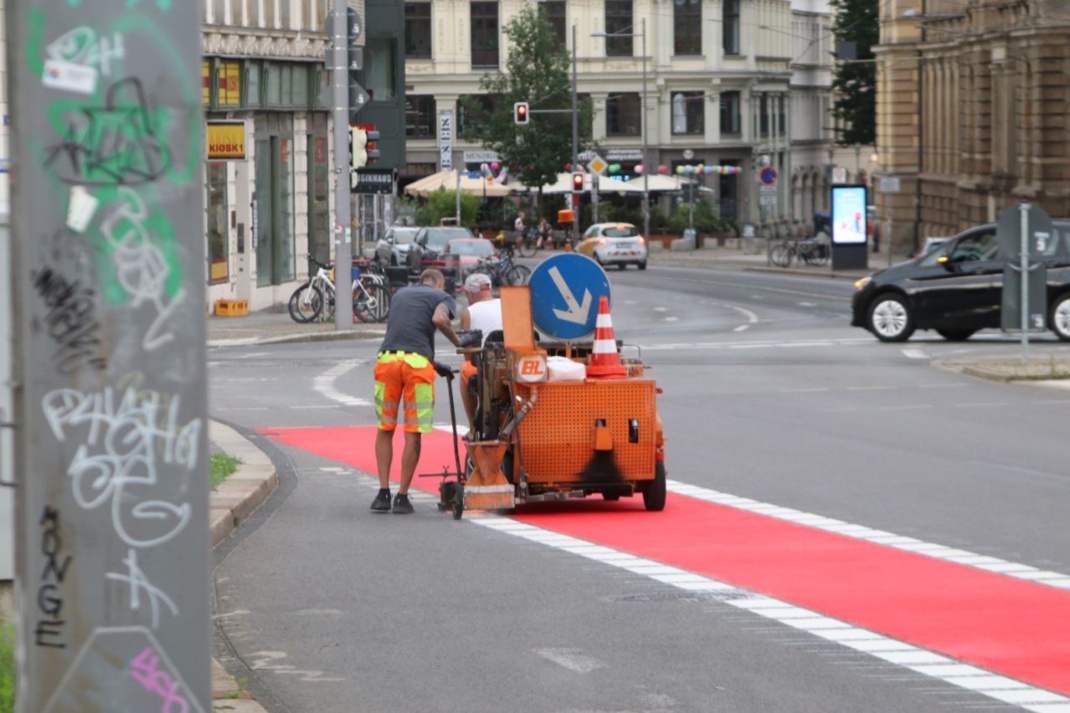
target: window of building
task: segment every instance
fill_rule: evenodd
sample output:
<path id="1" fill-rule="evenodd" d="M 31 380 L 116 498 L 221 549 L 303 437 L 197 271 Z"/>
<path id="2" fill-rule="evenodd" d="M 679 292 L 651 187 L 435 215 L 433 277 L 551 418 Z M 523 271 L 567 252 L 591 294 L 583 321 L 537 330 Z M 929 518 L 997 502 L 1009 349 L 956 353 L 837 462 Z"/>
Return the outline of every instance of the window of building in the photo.
<path id="1" fill-rule="evenodd" d="M 554 37 L 559 45 L 567 45 L 571 48 L 571 41 L 566 39 L 566 2 L 563 0 L 543 0 L 538 4 L 545 10 L 545 15 L 552 29 Z"/>
<path id="2" fill-rule="evenodd" d="M 227 162 L 216 161 L 207 163 L 207 222 L 209 273 L 210 283 L 225 282 L 229 279 L 228 263 L 227 178 Z"/>
<path id="3" fill-rule="evenodd" d="M 720 134 L 737 135 L 741 134 L 741 103 L 740 92 L 736 91 L 720 93 Z"/>
<path id="4" fill-rule="evenodd" d="M 702 25 L 701 0 L 674 0 L 674 55 L 701 55 L 701 43 Z"/>
<path id="5" fill-rule="evenodd" d="M 363 86 L 368 93 L 370 101 L 392 101 L 396 98 L 395 68 L 396 46 L 397 40 L 393 38 L 381 37 L 367 39 L 364 51 Z"/>
<path id="6" fill-rule="evenodd" d="M 245 67 L 246 89 L 245 95 L 246 99 L 245 107 L 259 108 L 261 104 L 261 67 L 259 63 L 253 62 L 248 62 Z"/>
<path id="7" fill-rule="evenodd" d="M 611 36 L 618 33 L 628 35 L 634 33 L 633 7 L 633 0 L 606 0 L 605 5 L 606 24 L 605 31 L 607 35 L 605 39 L 606 45 L 606 56 L 633 56 L 633 36 Z"/>
<path id="8" fill-rule="evenodd" d="M 473 68 L 495 68 L 499 66 L 499 24 L 498 13 L 499 7 L 497 2 L 472 2 L 470 5 L 471 23 L 471 64 Z"/>
<path id="9" fill-rule="evenodd" d="M 759 102 L 759 135 L 762 137 L 768 137 L 770 132 L 769 96 L 765 94 L 761 94 Z"/>
<path id="10" fill-rule="evenodd" d="M 406 126 L 406 137 L 418 139 L 433 138 L 435 134 L 436 116 L 436 105 L 434 96 L 406 95 L 406 112 L 405 116 Z"/>
<path id="11" fill-rule="evenodd" d="M 636 93 L 610 95 L 606 102 L 606 136 L 639 136 L 641 132 L 641 116 L 640 95 Z"/>
<path id="12" fill-rule="evenodd" d="M 416 59 L 430 59 L 432 55 L 432 43 L 431 2 L 405 2 L 405 57 Z"/>
<path id="13" fill-rule="evenodd" d="M 740 55 L 740 0 L 723 0 L 723 15 L 722 19 L 723 41 L 723 52 L 728 55 Z"/>
<path id="14" fill-rule="evenodd" d="M 704 133 L 704 110 L 705 98 L 703 92 L 677 92 L 672 95 L 672 133 L 678 135 L 685 134 L 692 135 Z"/>

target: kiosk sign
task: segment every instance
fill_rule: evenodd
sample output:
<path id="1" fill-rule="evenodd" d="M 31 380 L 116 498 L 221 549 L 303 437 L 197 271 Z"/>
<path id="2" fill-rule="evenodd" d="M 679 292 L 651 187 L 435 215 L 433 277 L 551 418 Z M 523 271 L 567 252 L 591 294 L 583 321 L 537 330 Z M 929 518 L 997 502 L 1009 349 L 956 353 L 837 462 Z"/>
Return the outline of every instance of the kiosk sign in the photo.
<path id="1" fill-rule="evenodd" d="M 596 324 L 598 299 L 603 296 L 610 298 L 609 281 L 602 267 L 588 257 L 573 253 L 565 253 L 550 257 L 538 265 L 532 273 L 529 282 L 531 293 L 532 315 L 535 326 L 539 331 L 550 337 L 568 341 L 577 340 L 593 333 Z"/>

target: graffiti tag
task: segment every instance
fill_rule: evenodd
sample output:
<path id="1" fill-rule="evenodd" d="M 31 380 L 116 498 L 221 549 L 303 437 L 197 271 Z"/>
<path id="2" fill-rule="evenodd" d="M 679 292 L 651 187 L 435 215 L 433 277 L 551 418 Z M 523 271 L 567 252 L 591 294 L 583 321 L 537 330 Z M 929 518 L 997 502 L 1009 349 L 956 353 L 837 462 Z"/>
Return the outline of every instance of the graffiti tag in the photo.
<path id="1" fill-rule="evenodd" d="M 63 543 L 60 531 L 59 512 L 50 507 L 46 506 L 39 524 L 43 527 L 41 549 L 46 558 L 46 564 L 42 574 L 37 596 L 38 608 L 44 618 L 39 619 L 34 632 L 36 644 L 43 647 L 66 648 L 66 643 L 62 630 L 66 622 L 61 618 L 64 601 L 58 587 L 63 582 L 72 559 L 70 556 L 62 556 Z"/>

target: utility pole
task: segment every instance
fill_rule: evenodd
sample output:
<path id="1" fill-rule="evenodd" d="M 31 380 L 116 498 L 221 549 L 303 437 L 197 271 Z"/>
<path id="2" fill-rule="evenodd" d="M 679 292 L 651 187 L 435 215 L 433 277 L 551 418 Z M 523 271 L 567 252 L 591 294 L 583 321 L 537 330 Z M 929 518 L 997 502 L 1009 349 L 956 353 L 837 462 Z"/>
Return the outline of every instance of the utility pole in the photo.
<path id="1" fill-rule="evenodd" d="M 572 159 L 571 163 L 573 171 L 578 171 L 578 105 L 577 82 L 577 26 L 573 23 L 572 30 L 572 93 L 571 97 L 572 109 Z M 578 197 L 572 194 L 576 201 L 576 205 L 573 205 L 573 241 L 577 242 L 579 238 L 579 212 Z M 594 189 L 594 178 L 592 178 L 592 192 Z"/>
<path id="2" fill-rule="evenodd" d="M 332 106 L 335 173 L 335 323 L 337 331 L 351 331 L 353 326 L 352 300 L 346 296 L 352 294 L 351 266 L 352 262 L 351 223 L 351 161 L 349 145 L 349 86 L 348 67 L 350 39 L 347 25 L 348 9 L 347 0 L 334 0 L 333 15 L 333 36 L 332 53 L 334 60 L 330 65 L 332 81 Z"/>
<path id="3" fill-rule="evenodd" d="M 210 712 L 211 617 L 205 290 L 204 168 L 200 2 L 28 0 L 6 4 L 6 24 L 13 160 L 11 250 L 13 417 L 15 432 L 18 713 L 165 711 Z M 91 58 L 56 60 L 41 43 L 76 36 L 100 38 Z"/>

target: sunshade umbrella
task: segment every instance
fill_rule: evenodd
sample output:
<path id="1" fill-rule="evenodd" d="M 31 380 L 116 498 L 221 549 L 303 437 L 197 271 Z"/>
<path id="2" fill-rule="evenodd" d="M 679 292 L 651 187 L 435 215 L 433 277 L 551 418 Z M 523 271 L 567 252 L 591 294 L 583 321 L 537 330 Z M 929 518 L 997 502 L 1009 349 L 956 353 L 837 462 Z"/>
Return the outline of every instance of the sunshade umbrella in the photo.
<path id="1" fill-rule="evenodd" d="M 406 186 L 404 192 L 409 195 L 421 197 L 426 197 L 435 191 L 442 190 L 449 192 L 457 191 L 457 171 L 441 171 L 420 179 Z M 461 173 L 460 191 L 475 195 L 490 197 L 502 197 L 510 195 L 512 189 L 508 186 L 481 178 L 470 178 L 467 173 Z"/>

